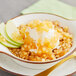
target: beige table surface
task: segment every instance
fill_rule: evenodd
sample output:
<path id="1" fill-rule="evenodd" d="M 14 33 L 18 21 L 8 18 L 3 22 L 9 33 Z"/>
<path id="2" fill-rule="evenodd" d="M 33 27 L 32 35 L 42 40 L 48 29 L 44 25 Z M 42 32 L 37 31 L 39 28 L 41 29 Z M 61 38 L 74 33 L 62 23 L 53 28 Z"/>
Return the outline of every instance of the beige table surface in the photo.
<path id="1" fill-rule="evenodd" d="M 23 10 L 23 9 L 28 7 L 34 3 L 38 1 L 39 0 L 0 0 L 0 22 L 3 21 L 5 22 L 10 19 L 20 14 L 20 11 Z M 76 0 L 60 0 L 66 3 L 76 7 Z M 14 76 L 14 75 L 9 73 L 2 70 L 0 70 L 0 76 Z M 72 76 L 71 74 L 70 76 Z M 74 74 L 74 76 L 75 76 L 75 75 Z"/>

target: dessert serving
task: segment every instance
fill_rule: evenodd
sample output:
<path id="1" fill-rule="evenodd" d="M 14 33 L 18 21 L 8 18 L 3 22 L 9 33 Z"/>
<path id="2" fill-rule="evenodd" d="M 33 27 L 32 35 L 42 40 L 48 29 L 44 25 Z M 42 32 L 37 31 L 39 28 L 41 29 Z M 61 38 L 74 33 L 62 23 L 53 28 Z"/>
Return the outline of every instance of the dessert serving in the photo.
<path id="1" fill-rule="evenodd" d="M 0 34 L 0 36 L 1 40 L 0 40 L 2 44 L 7 45 L 4 43 L 8 43 L 8 46 L 5 46 L 9 48 L 10 52 L 16 56 L 25 60 L 34 61 L 47 61 L 54 60 L 58 58 L 63 56 L 64 55 L 69 51 L 72 46 L 72 38 L 73 38 L 71 34 L 68 31 L 69 28 L 67 26 L 65 27 L 61 27 L 59 22 L 58 21 L 42 20 L 43 21 L 39 20 L 35 20 L 31 21 L 26 24 L 22 24 L 18 27 L 17 28 L 14 26 L 13 25 L 14 25 L 10 20 L 6 25 L 5 27 L 6 35 L 7 36 L 3 35 L 3 31 L 1 36 Z M 10 25 L 12 25 L 12 29 L 11 29 Z M 9 30 L 8 28 L 9 26 Z M 10 44 L 11 43 L 13 44 Z M 10 46 L 12 47 L 9 47 Z"/>

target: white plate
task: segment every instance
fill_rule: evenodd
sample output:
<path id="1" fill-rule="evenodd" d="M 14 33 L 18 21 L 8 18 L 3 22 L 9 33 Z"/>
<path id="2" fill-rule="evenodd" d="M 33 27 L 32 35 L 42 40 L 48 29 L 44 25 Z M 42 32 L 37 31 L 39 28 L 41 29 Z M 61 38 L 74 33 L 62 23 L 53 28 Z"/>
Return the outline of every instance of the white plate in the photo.
<path id="1" fill-rule="evenodd" d="M 0 54 L 0 66 L 5 69 L 9 71 L 17 74 L 26 75 L 31 75 L 31 76 L 41 72 L 42 71 L 44 70 L 38 70 L 34 69 L 26 68 L 20 65 L 13 61 L 13 59 L 6 55 L 2 54 Z M 73 58 L 69 60 L 56 69 L 50 74 L 47 76 L 62 76 L 72 73 L 76 71 L 76 58 Z"/>
<path id="2" fill-rule="evenodd" d="M 1 54 L 0 55 L 0 60 L 1 58 L 0 62 L 0 66 L 1 66 L 6 69 L 12 72 L 17 73 L 23 75 L 34 75 L 41 72 L 41 71 L 45 70 L 43 68 L 44 68 L 48 68 L 52 66 L 52 64 L 54 65 L 54 63 L 50 63 L 46 64 L 31 64 L 22 62 L 18 60 L 15 62 L 14 63 L 13 59 L 5 55 Z M 26 23 L 32 20 L 36 19 L 45 20 L 45 19 L 52 20 L 56 20 L 60 21 L 63 25 L 61 26 L 63 26 L 67 25 L 69 28 L 71 33 L 73 33 L 74 37 L 73 47 L 70 49 L 71 51 L 70 51 L 65 55 L 64 56 L 64 57 L 72 52 L 73 49 L 76 47 L 75 43 L 76 45 L 76 32 L 75 34 L 76 29 L 74 28 L 76 28 L 75 23 L 76 25 L 76 21 L 70 21 L 62 18 L 55 15 L 49 14 L 43 13 L 45 14 L 41 13 L 43 14 L 39 13 L 41 14 L 30 14 L 17 17 L 11 20 L 17 25 L 15 26 L 18 26 L 23 23 Z M 68 61 L 64 64 L 55 70 L 50 74 L 48 75 L 54 76 L 58 76 L 56 75 L 60 76 L 68 74 L 73 72 L 76 71 L 76 63 L 75 59 L 72 59 Z M 7 51 L 6 49 L 6 51 L 2 50 L 5 52 L 10 54 L 9 49 L 8 51 L 8 53 Z M 36 70 L 37 69 L 39 68 L 44 70 Z M 1 51 L 2 46 L 0 49 Z M 25 67 L 30 67 L 28 68 Z M 34 68 L 32 69 L 29 68 Z M 42 68 L 41 67 L 42 67 L 44 67 Z"/>

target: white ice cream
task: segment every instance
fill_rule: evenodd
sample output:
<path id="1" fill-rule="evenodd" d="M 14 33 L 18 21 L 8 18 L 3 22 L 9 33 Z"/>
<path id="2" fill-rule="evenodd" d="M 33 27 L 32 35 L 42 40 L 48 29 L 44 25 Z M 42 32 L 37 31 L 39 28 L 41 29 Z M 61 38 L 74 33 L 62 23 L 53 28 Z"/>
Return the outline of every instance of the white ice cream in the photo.
<path id="1" fill-rule="evenodd" d="M 43 39 L 42 40 L 43 43 L 45 38 L 51 39 L 54 35 L 55 30 L 53 29 L 49 29 L 49 31 L 48 32 L 44 31 L 43 33 L 38 32 L 36 29 L 31 29 L 29 26 L 28 30 L 27 28 L 25 32 L 29 32 L 30 37 L 34 40 L 35 40 L 36 44 L 39 38 Z M 59 38 L 56 44 L 55 48 L 59 48 Z M 34 49 L 29 50 L 32 51 L 36 52 L 36 50 Z"/>
<path id="2" fill-rule="evenodd" d="M 38 39 L 42 37 L 42 41 L 43 40 L 46 38 L 51 39 L 52 36 L 53 38 L 55 30 L 53 29 L 49 29 L 49 31 L 47 32 L 44 31 L 43 33 L 37 32 L 37 30 L 35 29 L 31 29 L 29 26 L 28 30 L 27 28 L 25 32 L 29 32 L 30 37 L 36 41 L 36 43 Z"/>
<path id="3" fill-rule="evenodd" d="M 37 29 L 31 29 L 30 27 L 28 28 L 27 28 L 25 32 L 29 32 L 30 37 L 34 40 L 37 41 L 39 39 L 39 35 L 37 31 L 35 30 Z"/>

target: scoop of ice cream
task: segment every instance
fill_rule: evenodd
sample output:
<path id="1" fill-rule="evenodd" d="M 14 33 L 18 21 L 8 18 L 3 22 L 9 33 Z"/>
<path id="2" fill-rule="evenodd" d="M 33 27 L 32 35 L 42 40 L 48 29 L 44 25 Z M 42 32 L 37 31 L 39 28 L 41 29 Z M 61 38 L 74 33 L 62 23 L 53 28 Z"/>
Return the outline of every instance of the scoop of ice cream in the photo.
<path id="1" fill-rule="evenodd" d="M 54 29 L 54 25 L 51 22 L 43 22 L 43 23 L 38 23 L 37 25 L 35 24 L 33 25 L 33 23 L 26 27 L 26 30 L 25 30 L 25 38 L 27 37 L 27 34 L 26 33 L 28 33 L 28 37 L 32 38 L 35 43 L 35 45 L 36 45 L 37 49 L 40 48 L 40 45 L 42 47 L 44 46 L 45 47 L 53 49 L 59 47 L 59 39 L 60 39 L 60 34 Z M 36 49 L 35 52 L 36 52 Z M 32 27 L 32 26 L 34 26 Z M 39 45 L 38 45 L 39 44 Z M 34 51 L 34 50 L 33 50 Z"/>

